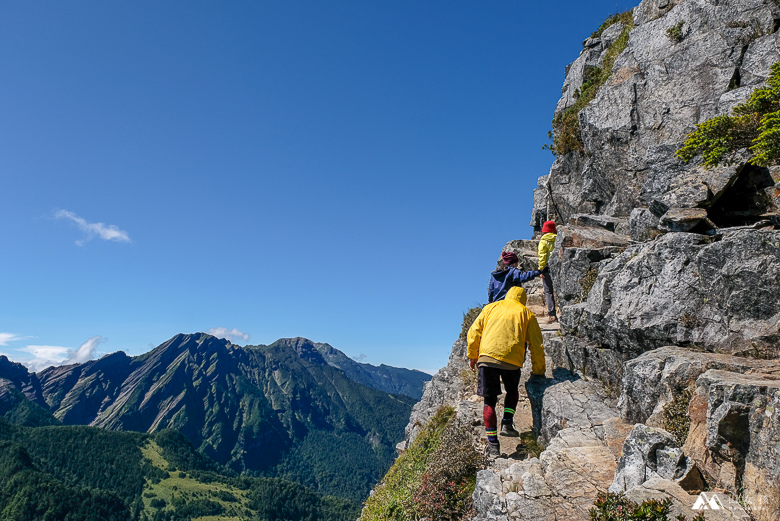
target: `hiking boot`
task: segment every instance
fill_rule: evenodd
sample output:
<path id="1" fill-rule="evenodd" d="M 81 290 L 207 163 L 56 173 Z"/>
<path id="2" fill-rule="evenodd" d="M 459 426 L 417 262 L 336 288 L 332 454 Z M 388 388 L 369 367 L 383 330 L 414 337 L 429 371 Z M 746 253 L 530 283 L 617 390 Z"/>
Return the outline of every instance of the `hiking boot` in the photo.
<path id="1" fill-rule="evenodd" d="M 507 437 L 519 437 L 520 433 L 513 427 L 512 423 L 502 423 L 500 431 L 500 434 Z"/>
<path id="2" fill-rule="evenodd" d="M 490 459 L 494 459 L 500 457 L 501 453 L 500 452 L 500 444 L 497 442 L 493 443 L 488 440 L 486 448 L 486 456 Z"/>
<path id="3" fill-rule="evenodd" d="M 550 316 L 550 317 L 547 321 L 548 324 L 551 323 L 557 322 L 558 320 L 557 316 Z"/>

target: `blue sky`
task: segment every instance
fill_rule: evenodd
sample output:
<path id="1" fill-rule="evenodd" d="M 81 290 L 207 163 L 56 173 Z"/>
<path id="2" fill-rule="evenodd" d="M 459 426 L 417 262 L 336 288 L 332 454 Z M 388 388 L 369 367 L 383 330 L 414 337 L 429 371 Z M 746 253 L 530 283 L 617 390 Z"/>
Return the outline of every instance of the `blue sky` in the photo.
<path id="1" fill-rule="evenodd" d="M 636 2 L 610 1 L 572 2 L 375 1 L 211 2 L 189 1 L 157 2 L 2 2 L 0 11 L 0 243 L 0 352 L 35 369 L 53 363 L 81 361 L 119 350 L 137 356 L 180 332 L 212 331 L 239 344 L 268 344 L 279 338 L 301 336 L 328 343 L 356 359 L 435 372 L 446 363 L 464 311 L 485 299 L 486 281 L 505 242 L 528 237 L 532 195 L 538 177 L 547 173 L 554 157 L 542 149 L 564 78 L 564 67 L 578 56 L 583 41 L 610 14 L 632 8 Z"/>

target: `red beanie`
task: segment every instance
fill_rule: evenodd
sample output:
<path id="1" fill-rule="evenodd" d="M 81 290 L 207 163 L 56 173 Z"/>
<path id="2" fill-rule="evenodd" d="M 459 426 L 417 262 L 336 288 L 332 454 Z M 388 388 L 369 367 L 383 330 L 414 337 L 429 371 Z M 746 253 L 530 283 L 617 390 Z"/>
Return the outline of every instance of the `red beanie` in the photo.
<path id="1" fill-rule="evenodd" d="M 543 225 L 542 229 L 542 233 L 557 233 L 556 226 L 554 221 L 546 221 Z"/>
<path id="2" fill-rule="evenodd" d="M 515 253 L 511 252 L 502 252 L 502 256 L 503 262 L 506 265 L 510 265 L 515 263 L 519 260 L 517 255 Z"/>

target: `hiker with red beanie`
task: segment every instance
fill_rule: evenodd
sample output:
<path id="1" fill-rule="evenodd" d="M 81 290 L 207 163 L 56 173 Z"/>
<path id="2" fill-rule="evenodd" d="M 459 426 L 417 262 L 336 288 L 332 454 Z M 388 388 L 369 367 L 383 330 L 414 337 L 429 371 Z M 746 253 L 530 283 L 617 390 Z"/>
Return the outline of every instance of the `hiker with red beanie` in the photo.
<path id="1" fill-rule="evenodd" d="M 542 230 L 543 234 L 539 241 L 538 250 L 538 267 L 541 272 L 543 283 L 545 298 L 548 310 L 549 320 L 546 322 L 551 323 L 557 321 L 557 316 L 555 300 L 553 290 L 553 283 L 548 264 L 550 255 L 554 248 L 557 232 L 556 226 L 554 221 L 546 221 L 543 225 Z"/>
<path id="2" fill-rule="evenodd" d="M 534 270 L 528 271 L 522 271 L 518 268 L 519 260 L 517 255 L 513 252 L 502 252 L 503 267 L 491 273 L 488 289 L 488 303 L 490 303 L 504 299 L 509 289 L 516 286 L 520 286 L 525 282 L 529 281 L 538 276 L 541 275 L 541 271 Z"/>

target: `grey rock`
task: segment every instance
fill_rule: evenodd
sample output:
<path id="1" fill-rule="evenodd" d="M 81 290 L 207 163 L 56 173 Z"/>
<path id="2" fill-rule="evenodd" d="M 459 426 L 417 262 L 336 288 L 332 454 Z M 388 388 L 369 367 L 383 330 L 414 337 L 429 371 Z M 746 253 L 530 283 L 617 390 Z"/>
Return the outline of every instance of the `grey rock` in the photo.
<path id="1" fill-rule="evenodd" d="M 575 214 L 570 217 L 569 224 L 588 227 L 597 227 L 605 229 L 612 232 L 616 232 L 619 227 L 627 222 L 626 218 L 613 217 L 601 215 L 579 214 Z"/>
<path id="2" fill-rule="evenodd" d="M 505 519 L 533 521 L 555 521 L 562 519 L 577 521 L 590 520 L 589 511 L 598 494 L 607 490 L 615 470 L 615 458 L 606 445 L 592 431 L 569 428 L 560 431 L 540 457 L 511 463 L 502 468 L 489 469 L 478 473 L 474 496 L 475 520 L 492 519 Z"/>
<path id="3" fill-rule="evenodd" d="M 750 93 L 755 87 L 764 83 L 768 77 L 768 72 L 773 63 L 772 59 L 777 50 L 778 43 L 777 39 L 778 35 L 775 33 L 758 38 L 749 44 L 741 63 L 739 79 L 743 89 L 750 89 Z"/>
<path id="4" fill-rule="evenodd" d="M 538 269 L 538 240 L 514 240 L 507 242 L 500 252 L 512 252 L 518 255 L 519 263 L 518 268 L 525 271 Z M 503 264 L 500 253 L 496 265 L 496 270 L 504 265 Z"/>
<path id="5" fill-rule="evenodd" d="M 563 308 L 571 304 L 577 304 L 587 299 L 588 294 L 594 283 L 602 262 L 612 258 L 622 251 L 622 247 L 611 246 L 602 248 L 583 248 L 561 247 L 554 251 L 549 264 L 553 277 L 556 296 L 559 306 Z"/>
<path id="6" fill-rule="evenodd" d="M 686 481 L 699 490 L 704 489 L 704 484 L 700 477 L 693 461 L 685 456 L 672 435 L 661 429 L 654 429 L 638 423 L 625 440 L 613 483 L 609 488 L 610 492 L 621 493 L 643 484 L 650 479 L 659 478 L 677 481 Z M 692 475 L 698 477 L 697 482 Z"/>
<path id="7" fill-rule="evenodd" d="M 598 380 L 605 388 L 607 393 L 611 395 L 606 397 L 608 406 L 612 401 L 611 396 L 617 396 L 622 388 L 624 358 L 617 350 L 602 348 L 583 339 L 569 335 L 551 337 L 545 341 L 545 351 L 555 367 L 561 368 L 586 377 Z M 561 318 L 562 323 L 569 315 L 572 308 L 578 306 L 568 306 Z"/>
<path id="8" fill-rule="evenodd" d="M 587 306 L 586 302 L 576 304 L 569 304 L 564 306 L 561 311 L 560 320 L 561 331 L 567 335 L 576 335 L 579 329 L 583 314 Z M 587 338 L 582 340 L 588 342 Z"/>
<path id="9" fill-rule="evenodd" d="M 614 63 L 611 78 L 599 90 L 594 100 L 579 113 L 580 127 L 585 153 L 574 152 L 557 157 L 545 182 L 547 198 L 535 197 L 534 215 L 545 214 L 565 222 L 573 215 L 582 213 L 626 217 L 635 208 L 660 204 L 670 208 L 710 208 L 734 180 L 745 161 L 745 154 L 735 156 L 736 166 L 705 171 L 695 162 L 685 164 L 673 157 L 688 133 L 707 118 L 726 112 L 742 101 L 768 77 L 770 65 L 780 58 L 774 26 L 778 6 L 768 0 L 743 0 L 732 2 L 703 2 L 699 0 L 664 2 L 645 0 L 634 11 L 635 28 L 631 31 L 627 47 Z M 588 67 L 598 66 L 608 43 L 604 35 L 588 41 L 580 56 L 568 67 L 561 98 L 556 108 L 558 114 L 574 103 L 574 93 L 582 84 Z M 672 44 L 666 34 L 667 29 L 683 21 L 686 34 L 682 42 Z"/>
<path id="10" fill-rule="evenodd" d="M 534 430 L 542 443 L 549 443 L 558 432 L 566 428 L 572 428 L 592 431 L 603 439 L 604 433 L 603 425 L 606 420 L 617 417 L 619 412 L 605 403 L 605 394 L 600 385 L 595 384 L 567 371 L 558 371 L 555 377 L 537 381 L 529 380 L 525 387 L 534 415 Z"/>
<path id="11" fill-rule="evenodd" d="M 709 353 L 678 347 L 663 347 L 645 353 L 638 357 L 625 363 L 622 390 L 618 404 L 623 420 L 632 423 L 645 423 L 661 426 L 664 406 L 678 396 L 689 386 L 695 383 L 698 377 L 710 368 L 740 373 L 769 371 L 778 365 L 776 361 L 759 360 L 722 354 Z"/>
<path id="12" fill-rule="evenodd" d="M 733 185 L 744 170 L 744 166 L 720 166 L 709 168 L 696 165 L 690 165 L 683 170 L 671 169 L 664 175 L 659 175 L 653 178 L 653 183 L 644 186 L 643 198 L 656 208 L 677 209 L 700 210 L 711 207 L 723 197 L 727 189 Z M 706 210 L 700 219 L 708 216 Z M 687 231 L 679 228 L 671 231 Z"/>
<path id="13" fill-rule="evenodd" d="M 578 248 L 599 249 L 609 247 L 627 247 L 630 243 L 629 238 L 601 228 L 571 225 L 559 226 L 556 242 L 556 248 Z"/>
<path id="14" fill-rule="evenodd" d="M 724 235 L 720 240 L 690 233 L 669 233 L 651 242 L 631 247 L 601 267 L 598 276 L 576 325 L 576 334 L 592 341 L 628 353 L 630 358 L 663 345 L 695 345 L 707 350 L 738 354 L 758 354 L 764 357 L 777 357 L 780 353 L 780 268 L 780 232 L 763 230 L 742 230 Z"/>
<path id="15" fill-rule="evenodd" d="M 689 406 L 691 426 L 683 449 L 696 463 L 710 487 L 725 489 L 734 494 L 741 492 L 746 501 L 756 504 L 761 502 L 765 495 L 778 493 L 777 483 L 780 478 L 780 364 L 776 364 L 771 374 L 743 374 L 711 369 L 700 376 Z"/>
<path id="16" fill-rule="evenodd" d="M 629 216 L 628 226 L 631 239 L 638 242 L 643 242 L 653 239 L 662 233 L 658 229 L 660 223 L 659 218 L 655 215 L 647 208 L 634 208 L 631 212 Z"/>
<path id="17" fill-rule="evenodd" d="M 660 218 L 660 224 L 661 228 L 667 231 L 680 232 L 687 232 L 693 230 L 698 224 L 707 219 L 707 210 L 700 208 L 671 208 Z"/>

